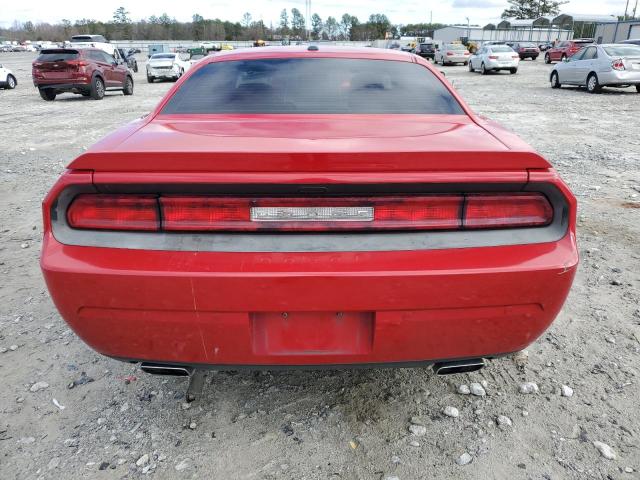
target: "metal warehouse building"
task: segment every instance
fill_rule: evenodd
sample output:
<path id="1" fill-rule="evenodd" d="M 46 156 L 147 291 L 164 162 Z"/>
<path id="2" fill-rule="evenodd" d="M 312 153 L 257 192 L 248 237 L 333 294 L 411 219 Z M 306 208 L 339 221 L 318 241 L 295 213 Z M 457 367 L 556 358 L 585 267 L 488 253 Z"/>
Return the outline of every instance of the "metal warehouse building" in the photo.
<path id="1" fill-rule="evenodd" d="M 596 27 L 595 36 L 597 43 L 614 43 L 620 41 L 631 39 L 640 39 L 640 20 L 627 20 L 629 21 L 599 23 Z"/>
<path id="2" fill-rule="evenodd" d="M 567 40 L 573 38 L 574 30 L 580 37 L 593 35 L 596 24 L 601 23 L 615 22 L 617 18 L 613 16 L 603 15 L 580 15 L 562 14 L 555 16 L 546 16 L 533 19 L 518 19 L 508 18 L 494 23 L 490 23 L 482 27 L 472 27 L 459 25 L 445 27 L 434 32 L 434 40 L 443 43 L 461 40 L 466 40 L 474 42 L 501 41 L 516 41 L 549 42 L 557 40 Z"/>

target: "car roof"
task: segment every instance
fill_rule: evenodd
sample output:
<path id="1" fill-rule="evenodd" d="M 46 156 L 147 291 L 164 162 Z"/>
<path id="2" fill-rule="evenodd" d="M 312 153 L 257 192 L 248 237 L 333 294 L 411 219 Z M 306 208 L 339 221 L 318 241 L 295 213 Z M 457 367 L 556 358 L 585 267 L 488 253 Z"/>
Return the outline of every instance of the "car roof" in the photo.
<path id="1" fill-rule="evenodd" d="M 391 60 L 413 62 L 413 57 L 407 53 L 398 51 L 391 49 L 384 49 L 368 47 L 345 47 L 332 45 L 318 44 L 310 44 L 312 45 L 288 46 L 274 46 L 255 48 L 244 48 L 232 50 L 224 50 L 208 57 L 207 63 L 219 61 L 248 60 L 262 58 L 289 58 L 293 57 L 302 58 L 307 57 L 312 58 L 316 57 L 369 59 L 386 60 Z"/>

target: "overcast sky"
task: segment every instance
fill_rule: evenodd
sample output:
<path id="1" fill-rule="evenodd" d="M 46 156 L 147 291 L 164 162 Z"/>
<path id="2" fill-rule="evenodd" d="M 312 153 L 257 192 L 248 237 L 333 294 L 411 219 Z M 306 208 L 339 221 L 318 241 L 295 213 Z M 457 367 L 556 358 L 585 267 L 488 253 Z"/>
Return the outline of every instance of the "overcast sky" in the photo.
<path id="1" fill-rule="evenodd" d="M 115 9 L 124 5 L 134 20 L 164 13 L 181 21 L 188 21 L 195 12 L 207 17 L 233 21 L 240 21 L 244 12 L 250 12 L 255 20 L 261 19 L 267 24 L 277 24 L 280 11 L 284 8 L 290 9 L 296 7 L 304 14 L 305 0 L 251 0 L 247 1 L 219 0 L 102 0 L 98 2 L 75 2 L 48 0 L 0 0 L 0 24 L 7 27 L 15 21 L 56 22 L 64 18 L 74 20 L 81 18 L 91 18 L 104 21 L 110 20 Z M 403 24 L 429 21 L 432 12 L 434 22 L 449 23 L 466 23 L 465 16 L 474 24 L 485 24 L 499 17 L 508 3 L 502 0 L 312 0 L 312 13 L 318 13 L 323 19 L 331 15 L 339 19 L 345 12 L 356 16 L 363 22 L 371 13 L 385 13 L 394 24 Z M 624 12 L 626 0 L 572 0 L 562 8 L 565 13 L 608 14 L 620 15 Z M 637 0 L 630 0 L 630 11 Z"/>

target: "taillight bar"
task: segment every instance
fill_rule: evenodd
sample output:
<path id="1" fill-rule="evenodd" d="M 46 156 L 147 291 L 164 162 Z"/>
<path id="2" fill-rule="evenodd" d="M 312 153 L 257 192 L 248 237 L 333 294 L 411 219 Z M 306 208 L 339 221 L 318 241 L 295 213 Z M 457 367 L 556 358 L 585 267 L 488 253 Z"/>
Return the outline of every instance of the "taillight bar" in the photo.
<path id="1" fill-rule="evenodd" d="M 552 222 L 553 210 L 547 198 L 539 193 L 490 193 L 484 194 L 445 194 L 416 196 L 303 198 L 239 197 L 167 195 L 137 195 L 81 194 L 74 199 L 67 212 L 67 223 L 75 229 L 161 231 L 173 232 L 248 231 L 254 232 L 269 231 L 304 232 L 309 231 L 433 230 L 489 229 L 545 226 Z"/>

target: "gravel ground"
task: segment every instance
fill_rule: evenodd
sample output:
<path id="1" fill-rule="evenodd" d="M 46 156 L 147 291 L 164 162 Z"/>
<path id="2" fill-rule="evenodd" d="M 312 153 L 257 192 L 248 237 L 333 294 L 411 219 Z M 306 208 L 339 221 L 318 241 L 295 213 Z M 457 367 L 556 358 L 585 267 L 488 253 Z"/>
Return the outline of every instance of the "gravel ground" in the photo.
<path id="1" fill-rule="evenodd" d="M 438 379 L 427 369 L 260 372 L 210 372 L 202 399 L 190 405 L 184 403 L 186 380 L 148 376 L 133 366 L 99 356 L 77 339 L 58 315 L 48 295 L 38 267 L 41 230 L 40 201 L 67 163 L 107 132 L 149 111 L 172 83 L 146 84 L 142 60 L 133 98 L 114 92 L 99 102 L 68 94 L 51 103 L 42 101 L 30 81 L 31 54 L 0 54 L 0 62 L 13 69 L 20 83 L 15 91 L 0 91 L 0 370 L 4 385 L 0 392 L 0 478 L 154 478 L 412 479 L 425 478 L 619 479 L 640 477 L 640 387 L 640 261 L 638 208 L 640 204 L 640 96 L 630 89 L 591 95 L 577 89 L 550 90 L 547 80 L 550 68 L 540 61 L 523 63 L 517 75 L 497 74 L 484 77 L 460 67 L 441 67 L 475 110 L 513 129 L 553 162 L 580 200 L 579 240 L 582 261 L 570 298 L 554 325 L 526 353 L 494 361 L 482 372 Z"/>

